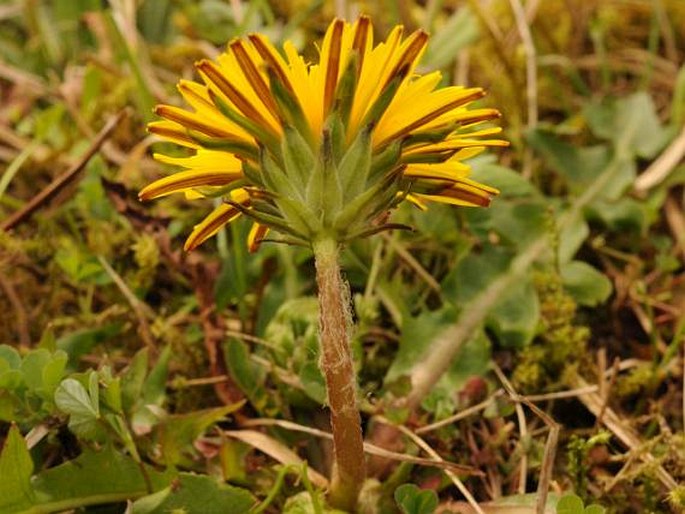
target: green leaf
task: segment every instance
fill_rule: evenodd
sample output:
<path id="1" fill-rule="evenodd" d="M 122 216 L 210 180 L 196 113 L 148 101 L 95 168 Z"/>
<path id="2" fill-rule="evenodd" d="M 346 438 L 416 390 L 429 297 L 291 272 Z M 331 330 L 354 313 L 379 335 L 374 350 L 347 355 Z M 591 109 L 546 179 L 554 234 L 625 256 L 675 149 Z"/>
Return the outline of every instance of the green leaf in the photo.
<path id="1" fill-rule="evenodd" d="M 112 323 L 99 327 L 90 329 L 80 330 L 66 335 L 59 338 L 56 343 L 57 347 L 67 353 L 69 357 L 69 366 L 74 369 L 79 361 L 80 357 L 90 352 L 95 346 L 104 342 L 121 333 L 122 323 Z"/>
<path id="2" fill-rule="evenodd" d="M 649 95 L 644 92 L 639 92 L 615 101 L 611 100 L 596 104 L 590 104 L 583 110 L 592 131 L 598 136 L 613 141 L 616 147 L 632 155 L 647 159 L 653 158 L 664 145 L 669 134 L 661 125 L 654 103 Z"/>
<path id="3" fill-rule="evenodd" d="M 266 372 L 262 367 L 250 360 L 248 347 L 242 342 L 234 338 L 229 338 L 224 347 L 225 362 L 230 374 L 240 388 L 248 398 L 255 408 L 260 410 L 266 407 L 269 402 L 269 398 L 264 388 L 264 382 L 266 379 Z"/>
<path id="4" fill-rule="evenodd" d="M 494 331 L 503 346 L 521 348 L 531 341 L 535 334 L 539 319 L 540 313 L 539 301 L 534 287 L 530 279 L 523 279 L 506 292 L 490 312 L 486 319 L 486 325 Z"/>
<path id="5" fill-rule="evenodd" d="M 572 261 L 562 267 L 561 274 L 564 286 L 579 304 L 589 306 L 594 306 L 605 302 L 611 293 L 613 289 L 611 281 L 603 274 L 595 268 L 585 262 L 579 261 Z"/>
<path id="6" fill-rule="evenodd" d="M 43 396 L 52 397 L 55 390 L 65 374 L 65 370 L 68 358 L 67 354 L 61 350 L 57 350 L 52 356 L 50 361 L 46 363 L 42 371 L 42 383 L 41 392 Z"/>
<path id="7" fill-rule="evenodd" d="M 453 15 L 440 27 L 432 35 L 426 53 L 422 60 L 422 65 L 429 69 L 443 68 L 454 60 L 460 50 L 468 46 L 479 38 L 480 26 L 476 17 L 467 5 L 455 11 Z"/>
<path id="8" fill-rule="evenodd" d="M 495 231 L 506 241 L 520 250 L 527 248 L 534 240 L 545 234 L 548 230 L 550 216 L 547 205 L 539 201 L 499 201 L 494 203 L 489 210 L 490 220 L 489 225 L 491 230 Z"/>
<path id="9" fill-rule="evenodd" d="M 436 493 L 431 490 L 422 490 L 414 484 L 405 484 L 400 486 L 395 490 L 394 497 L 396 502 L 404 514 L 433 514 L 438 504 L 438 498 Z"/>
<path id="10" fill-rule="evenodd" d="M 474 166 L 470 179 L 487 184 L 500 190 L 500 198 L 513 198 L 525 196 L 529 196 L 542 197 L 541 193 L 530 181 L 525 179 L 521 174 L 509 168 L 494 164 L 485 164 L 478 166 Z"/>
<path id="11" fill-rule="evenodd" d="M 25 356 L 21 364 L 21 369 L 25 383 L 30 390 L 36 391 L 41 389 L 43 385 L 43 370 L 47 364 L 51 361 L 51 353 L 45 349 L 38 349 L 30 352 Z"/>
<path id="12" fill-rule="evenodd" d="M 574 192 L 578 193 L 596 178 L 597 174 L 605 167 L 609 160 L 609 148 L 605 145 L 581 148 L 564 142 L 551 132 L 541 129 L 537 129 L 527 133 L 527 141 L 543 158 L 547 164 L 565 179 Z"/>
<path id="13" fill-rule="evenodd" d="M 23 382 L 23 372 L 20 370 L 22 361 L 20 355 L 14 348 L 7 345 L 0 345 L 0 390 L 4 389 L 8 391 L 19 388 Z"/>
<path id="14" fill-rule="evenodd" d="M 0 360 L 3 360 L 8 363 L 10 369 L 19 369 L 21 365 L 21 357 L 18 351 L 14 348 L 8 345 L 2 344 L 0 347 Z"/>
<path id="15" fill-rule="evenodd" d="M 305 394 L 318 403 L 322 405 L 326 403 L 326 389 L 325 380 L 318 365 L 314 362 L 305 362 L 300 369 L 299 377 L 304 389 Z"/>
<path id="16" fill-rule="evenodd" d="M 307 491 L 303 491 L 288 498 L 282 510 L 282 514 L 347 514 L 345 512 L 327 507 L 321 507 L 324 503 L 321 493 L 317 491 L 312 492 L 316 497 L 316 507 L 311 493 Z"/>
<path id="17" fill-rule="evenodd" d="M 168 375 L 169 362 L 171 355 L 171 346 L 166 346 L 161 352 L 157 361 L 151 370 L 145 381 L 144 387 L 142 392 L 144 403 L 162 406 L 166 396 L 166 386 Z"/>
<path id="18" fill-rule="evenodd" d="M 164 461 L 169 466 L 175 466 L 180 464 L 184 453 L 193 453 L 193 442 L 206 431 L 209 427 L 242 407 L 245 402 L 239 402 L 232 405 L 219 408 L 196 411 L 185 414 L 168 416 L 156 427 L 159 434 L 159 440 Z"/>
<path id="19" fill-rule="evenodd" d="M 640 233 L 647 227 L 647 211 L 646 206 L 632 198 L 624 197 L 612 202 L 603 200 L 598 200 L 592 203 L 588 209 L 588 218 L 595 218 L 600 220 L 608 227 L 613 230 L 620 232 L 626 232 L 631 231 Z"/>
<path id="20" fill-rule="evenodd" d="M 425 312 L 415 317 L 407 319 L 403 324 L 399 346 L 395 358 L 386 375 L 384 380 L 386 384 L 391 383 L 410 371 L 414 365 L 427 350 L 430 343 L 437 335 L 450 325 L 456 322 L 457 318 L 456 311 L 452 308 L 447 307 L 434 312 Z"/>
<path id="21" fill-rule="evenodd" d="M 454 305 L 461 306 L 468 302 L 476 296 L 496 278 L 507 271 L 512 257 L 512 252 L 504 247 L 485 244 L 480 252 L 472 252 L 462 259 L 449 273 L 441 283 L 446 296 Z"/>
<path id="22" fill-rule="evenodd" d="M 172 485 L 154 494 L 139 499 L 133 505 L 132 514 L 167 514 L 173 512 L 182 512 L 186 514 L 223 514 L 227 513 L 236 514 L 247 513 L 256 502 L 253 496 L 247 490 L 220 483 L 212 477 L 187 473 L 181 473 Z"/>
<path id="23" fill-rule="evenodd" d="M 21 511 L 31 506 L 34 501 L 35 497 L 30 484 L 30 480 L 34 465 L 25 442 L 19 430 L 16 425 L 12 425 L 5 441 L 0 458 L 0 505 L 0 512 L 7 514 Z"/>
<path id="24" fill-rule="evenodd" d="M 584 514 L 605 514 L 607 510 L 603 507 L 597 504 L 593 504 L 588 506 L 585 508 Z"/>
<path id="25" fill-rule="evenodd" d="M 574 494 L 568 494 L 559 499 L 557 506 L 556 514 L 583 514 L 585 511 L 583 502 L 581 498 Z"/>
<path id="26" fill-rule="evenodd" d="M 569 262 L 576 254 L 590 233 L 589 227 L 582 214 L 573 214 L 567 221 L 565 225 L 560 232 L 559 237 L 558 259 L 561 264 Z M 561 216 L 565 216 L 563 212 Z"/>
<path id="27" fill-rule="evenodd" d="M 100 418 L 97 391 L 92 397 L 92 381 L 95 376 L 95 386 L 97 389 L 97 374 L 92 371 L 90 377 L 91 383 L 91 396 L 86 390 L 84 386 L 78 381 L 72 378 L 65 379 L 56 390 L 54 398 L 58 408 L 70 416 L 69 423 L 69 428 L 77 435 L 86 438 L 93 438 L 97 432 L 97 423 Z"/>
<path id="28" fill-rule="evenodd" d="M 38 512 L 60 512 L 80 507 L 118 502 L 135 499 L 148 493 L 148 485 L 139 465 L 130 457 L 108 445 L 102 450 L 97 452 L 86 448 L 78 458 L 42 472 L 35 476 L 32 483 L 35 493 L 36 503 L 39 507 Z M 161 473 L 149 466 L 145 466 L 146 474 L 153 491 L 162 489 L 168 485 L 172 477 L 171 473 Z"/>
<path id="29" fill-rule="evenodd" d="M 122 400 L 123 408 L 126 413 L 131 413 L 134 407 L 141 399 L 143 388 L 147 374 L 148 360 L 149 353 L 147 348 L 143 348 L 136 353 L 122 377 Z"/>

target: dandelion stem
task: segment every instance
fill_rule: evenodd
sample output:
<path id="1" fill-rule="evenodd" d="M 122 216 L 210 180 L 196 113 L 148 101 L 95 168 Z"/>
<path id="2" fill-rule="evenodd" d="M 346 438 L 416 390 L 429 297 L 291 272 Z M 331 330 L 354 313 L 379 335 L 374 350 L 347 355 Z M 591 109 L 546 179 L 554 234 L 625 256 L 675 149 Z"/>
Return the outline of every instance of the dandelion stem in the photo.
<path id="1" fill-rule="evenodd" d="M 347 284 L 342 279 L 338 262 L 339 244 L 332 238 L 315 241 L 312 245 L 315 258 L 320 314 L 321 354 L 321 368 L 326 380 L 329 407 L 331 412 L 331 422 L 334 444 L 334 468 L 329 501 L 335 507 L 355 512 L 358 495 L 365 478 L 365 464 L 360 416 L 357 404 L 356 379 L 349 341 L 349 329 L 351 321 Z"/>

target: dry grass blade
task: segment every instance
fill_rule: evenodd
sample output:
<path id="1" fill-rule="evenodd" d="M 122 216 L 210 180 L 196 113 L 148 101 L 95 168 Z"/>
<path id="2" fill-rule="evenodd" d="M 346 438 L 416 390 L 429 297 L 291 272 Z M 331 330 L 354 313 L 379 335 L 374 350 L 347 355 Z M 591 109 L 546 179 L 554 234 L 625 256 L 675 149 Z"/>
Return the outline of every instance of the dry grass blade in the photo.
<path id="1" fill-rule="evenodd" d="M 76 179 L 93 156 L 98 152 L 100 148 L 127 114 L 127 109 L 124 109 L 109 120 L 102 129 L 83 156 L 66 172 L 53 180 L 50 184 L 39 193 L 28 201 L 26 205 L 14 213 L 0 224 L 0 228 L 5 231 L 9 231 L 30 217 L 34 212 L 57 196 L 61 191 Z"/>
<path id="2" fill-rule="evenodd" d="M 618 415 L 615 411 L 608 407 L 603 411 L 602 424 L 608 428 L 619 440 L 629 448 L 634 450 L 643 446 L 643 443 L 638 435 Z M 604 401 L 599 393 L 588 393 L 579 396 L 580 401 L 596 416 L 601 413 Z M 656 468 L 656 473 L 659 480 L 669 491 L 675 489 L 678 485 L 677 481 L 659 464 Z M 655 463 L 657 459 L 650 453 L 644 451 L 641 455 L 642 460 L 648 463 Z M 576 379 L 577 387 L 587 387 L 588 383 L 580 377 Z"/>
<path id="3" fill-rule="evenodd" d="M 444 462 L 438 453 L 419 436 L 405 427 L 400 425 L 395 425 L 386 419 L 380 416 L 379 415 L 376 419 L 381 422 L 394 426 L 400 430 L 405 435 L 420 448 L 430 455 L 435 462 Z M 455 473 L 449 469 L 445 469 L 445 472 L 449 477 L 457 488 L 466 499 L 471 508 L 478 514 L 485 514 L 473 496 Z"/>
<path id="4" fill-rule="evenodd" d="M 502 395 L 504 391 L 500 389 L 494 393 L 484 401 L 463 410 L 454 415 L 431 424 L 419 428 L 414 431 L 416 434 L 420 434 L 432 431 L 452 424 L 460 420 L 482 411 L 491 405 L 496 399 Z"/>
<path id="5" fill-rule="evenodd" d="M 476 476 L 482 475 L 482 472 L 472 467 L 444 461 L 438 461 L 430 459 L 426 459 L 390 451 L 369 443 L 365 441 L 364 446 L 364 450 L 367 454 L 402 462 L 406 462 L 414 464 L 439 468 L 447 471 Z M 243 426 L 277 426 L 289 430 L 305 433 L 329 440 L 332 440 L 332 434 L 327 432 L 284 420 L 271 419 L 265 418 L 261 418 L 244 421 Z"/>
<path id="6" fill-rule="evenodd" d="M 304 463 L 296 453 L 280 442 L 260 432 L 253 430 L 237 430 L 235 431 L 225 431 L 224 434 L 234 439 L 237 439 L 259 450 L 285 465 L 301 465 Z M 327 488 L 329 484 L 326 478 L 311 468 L 307 467 L 307 473 L 312 483 L 321 488 Z"/>
<path id="7" fill-rule="evenodd" d="M 541 469 L 538 482 L 536 505 L 535 510 L 536 514 L 544 514 L 546 510 L 547 500 L 553 469 L 560 429 L 560 426 L 553 419 L 524 397 L 519 395 L 514 389 L 512 385 L 497 365 L 493 365 L 493 369 L 507 392 L 513 400 L 524 404 L 548 426 L 549 432 L 545 445 L 542 461 Z"/>
<path id="8" fill-rule="evenodd" d="M 140 334 L 145 344 L 153 355 L 156 353 L 156 345 L 148 322 L 148 318 L 153 316 L 153 311 L 134 294 L 123 279 L 111 266 L 104 257 L 98 255 L 98 260 L 112 280 L 122 293 L 131 307 L 138 321 L 140 329 Z"/>
<path id="9" fill-rule="evenodd" d="M 636 180 L 634 184 L 634 190 L 639 193 L 644 193 L 662 182 L 675 168 L 685 155 L 685 126 L 679 134 L 664 151 Z"/>

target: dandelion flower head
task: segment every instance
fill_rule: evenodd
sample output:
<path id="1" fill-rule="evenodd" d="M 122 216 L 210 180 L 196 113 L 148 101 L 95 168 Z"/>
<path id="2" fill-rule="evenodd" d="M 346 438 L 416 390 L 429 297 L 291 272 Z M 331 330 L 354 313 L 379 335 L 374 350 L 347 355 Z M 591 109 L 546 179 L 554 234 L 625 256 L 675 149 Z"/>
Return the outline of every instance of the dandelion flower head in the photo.
<path id="1" fill-rule="evenodd" d="M 149 132 L 189 149 L 191 155 L 179 158 L 155 153 L 155 159 L 182 169 L 147 186 L 138 195 L 145 200 L 183 191 L 188 198 L 213 197 L 223 201 L 193 229 L 184 248 L 194 249 L 236 218 L 247 215 L 254 223 L 247 242 L 253 251 L 271 230 L 275 240 L 308 246 L 318 238 L 333 238 L 341 243 L 394 226 L 378 220 L 405 199 L 422 209 L 431 201 L 463 206 L 487 206 L 498 191 L 468 178 L 470 167 L 463 162 L 491 146 L 503 146 L 508 143 L 496 137 L 501 129 L 485 123 L 500 116 L 496 109 L 470 107 L 485 94 L 481 88 L 456 86 L 440 87 L 441 72 L 417 74 L 416 67 L 429 38 L 421 29 L 405 37 L 402 26 L 395 27 L 384 41 L 374 44 L 371 20 L 363 15 L 354 24 L 336 19 L 331 23 L 320 46 L 318 63 L 308 63 L 288 41 L 279 52 L 264 35 L 252 34 L 246 38 L 233 40 L 216 60 L 203 60 L 195 64 L 200 81 L 181 80 L 177 87 L 190 109 L 160 104 L 155 111 L 163 119 L 149 124 Z"/>

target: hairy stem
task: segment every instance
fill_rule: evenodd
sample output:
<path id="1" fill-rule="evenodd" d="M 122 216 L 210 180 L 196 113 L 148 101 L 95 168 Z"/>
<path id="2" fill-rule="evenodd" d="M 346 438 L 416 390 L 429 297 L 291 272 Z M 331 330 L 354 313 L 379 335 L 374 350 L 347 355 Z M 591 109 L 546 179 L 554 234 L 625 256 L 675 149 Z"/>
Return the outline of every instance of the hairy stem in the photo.
<path id="1" fill-rule="evenodd" d="M 349 307 L 349 296 L 346 292 L 346 285 L 342 279 L 338 262 L 339 244 L 332 239 L 317 240 L 312 246 L 315 258 L 320 315 L 321 353 L 321 368 L 326 380 L 334 444 L 334 455 L 335 461 L 329 501 L 333 506 L 350 511 L 355 511 L 358 496 L 365 477 L 365 464 L 360 416 L 357 404 L 356 379 L 350 347 L 348 330 L 350 322 Z"/>

